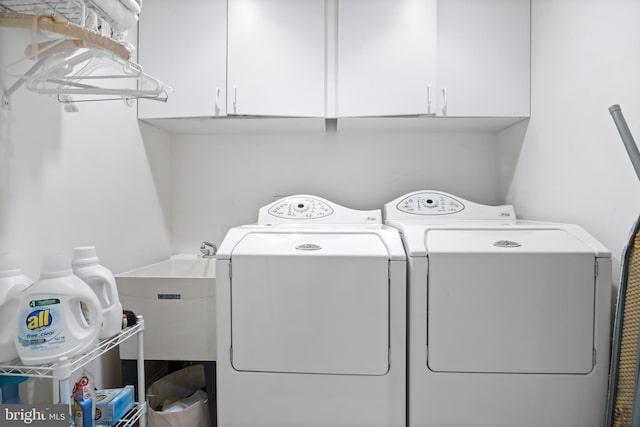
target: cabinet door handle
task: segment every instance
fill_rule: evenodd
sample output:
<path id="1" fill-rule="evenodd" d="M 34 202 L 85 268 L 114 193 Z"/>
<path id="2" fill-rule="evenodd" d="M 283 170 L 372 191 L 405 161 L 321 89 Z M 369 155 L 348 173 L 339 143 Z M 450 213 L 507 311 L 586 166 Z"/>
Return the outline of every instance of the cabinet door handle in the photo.
<path id="1" fill-rule="evenodd" d="M 215 109 L 215 115 L 219 115 L 220 111 L 220 106 L 219 102 L 221 89 L 218 87 L 216 87 Z"/>
<path id="2" fill-rule="evenodd" d="M 234 92 L 233 109 L 233 113 L 236 114 L 237 112 L 237 86 L 234 85 L 233 90 L 234 88 Z"/>
<path id="3" fill-rule="evenodd" d="M 431 114 L 431 85 L 429 84 L 427 84 L 427 114 Z"/>
<path id="4" fill-rule="evenodd" d="M 444 88 L 442 90 L 443 99 L 442 114 L 443 116 L 447 116 L 447 90 L 448 89 Z"/>

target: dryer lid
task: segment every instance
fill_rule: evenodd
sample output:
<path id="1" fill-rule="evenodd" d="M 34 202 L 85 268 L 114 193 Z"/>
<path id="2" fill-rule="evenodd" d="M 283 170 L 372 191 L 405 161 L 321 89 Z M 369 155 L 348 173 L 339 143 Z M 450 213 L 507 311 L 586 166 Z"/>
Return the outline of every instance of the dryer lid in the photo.
<path id="1" fill-rule="evenodd" d="M 551 254 L 572 253 L 585 253 L 594 254 L 595 252 L 593 248 L 567 231 L 559 229 L 491 229 L 441 230 L 428 230 L 425 234 L 425 245 L 428 253 L 436 252 L 441 253 L 480 253 L 484 254 L 537 253 Z"/>

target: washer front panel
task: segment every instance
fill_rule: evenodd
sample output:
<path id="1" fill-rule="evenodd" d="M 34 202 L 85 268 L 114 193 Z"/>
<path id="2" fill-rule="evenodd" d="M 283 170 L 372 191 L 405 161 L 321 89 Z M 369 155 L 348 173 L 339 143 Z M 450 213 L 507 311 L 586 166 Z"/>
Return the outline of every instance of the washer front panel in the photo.
<path id="1" fill-rule="evenodd" d="M 232 364 L 237 371 L 360 375 L 385 375 L 389 369 L 389 259 L 387 251 L 379 236 L 368 234 L 302 234 L 298 235 L 253 233 L 239 242 L 232 255 L 231 304 Z M 261 247 L 270 248 L 270 253 L 264 253 Z M 306 250 L 312 244 L 315 250 Z"/>

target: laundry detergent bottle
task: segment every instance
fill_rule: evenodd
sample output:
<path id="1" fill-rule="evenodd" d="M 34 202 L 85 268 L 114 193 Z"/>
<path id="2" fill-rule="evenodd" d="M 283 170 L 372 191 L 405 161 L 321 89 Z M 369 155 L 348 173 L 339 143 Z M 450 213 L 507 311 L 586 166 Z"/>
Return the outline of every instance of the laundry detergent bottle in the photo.
<path id="1" fill-rule="evenodd" d="M 17 309 L 17 295 L 33 283 L 33 280 L 23 274 L 17 261 L 11 254 L 5 253 L 0 253 L 0 363 L 6 362 L 18 358 L 14 343 L 16 335 Z"/>
<path id="2" fill-rule="evenodd" d="M 68 258 L 61 256 L 44 256 L 40 279 L 23 292 L 18 302 L 17 334 L 15 342 L 16 349 L 23 364 L 28 365 L 51 363 L 64 356 L 71 357 L 87 352 L 97 344 L 102 322 L 102 310 L 97 296 L 83 280 L 73 275 Z"/>
<path id="3" fill-rule="evenodd" d="M 119 299 L 115 278 L 111 271 L 100 264 L 96 252 L 96 248 L 92 246 L 79 247 L 74 248 L 72 265 L 74 274 L 82 279 L 95 292 L 102 307 L 103 323 L 100 335 L 100 339 L 104 339 L 109 338 L 117 334 L 122 328 L 122 306 Z"/>

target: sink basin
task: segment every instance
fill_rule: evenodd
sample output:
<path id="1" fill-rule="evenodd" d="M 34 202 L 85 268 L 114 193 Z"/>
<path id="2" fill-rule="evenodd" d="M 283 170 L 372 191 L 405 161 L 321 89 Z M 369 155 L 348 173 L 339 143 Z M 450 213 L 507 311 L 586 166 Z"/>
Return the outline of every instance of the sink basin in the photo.
<path id="1" fill-rule="evenodd" d="M 145 360 L 156 360 L 211 361 L 216 361 L 215 258 L 199 258 L 195 255 L 178 255 L 166 260 L 139 268 L 116 276 L 116 281 L 120 300 L 124 309 L 143 315 L 145 320 L 144 343 Z M 128 340 L 120 346 L 120 359 L 134 359 L 138 356 L 135 340 Z"/>
<path id="2" fill-rule="evenodd" d="M 138 277 L 142 278 L 157 277 L 186 278 L 215 278 L 215 259 L 211 258 L 196 258 L 195 255 L 181 255 L 174 256 L 169 259 L 134 270 L 119 276 L 124 277 Z"/>

